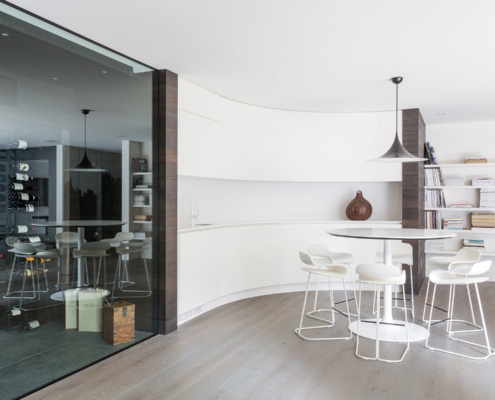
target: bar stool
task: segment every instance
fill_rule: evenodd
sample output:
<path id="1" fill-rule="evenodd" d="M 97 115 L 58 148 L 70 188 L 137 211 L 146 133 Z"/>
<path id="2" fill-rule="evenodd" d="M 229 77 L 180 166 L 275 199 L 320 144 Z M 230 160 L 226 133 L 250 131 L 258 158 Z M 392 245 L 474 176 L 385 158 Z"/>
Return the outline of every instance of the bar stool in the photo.
<path id="1" fill-rule="evenodd" d="M 477 249 L 462 248 L 453 256 L 442 256 L 432 257 L 427 261 L 432 270 L 451 270 L 458 265 L 468 264 L 471 265 L 479 261 L 481 257 L 481 253 Z M 424 302 L 423 315 L 422 319 L 425 323 L 429 321 L 425 319 L 427 305 L 428 306 L 432 307 L 428 301 L 430 285 L 430 281 L 428 281 L 425 299 Z M 472 303 L 470 291 L 467 290 L 469 300 L 472 310 Z M 437 307 L 436 308 L 441 311 L 447 312 L 447 310 Z M 449 303 L 452 296 L 452 291 L 449 295 Z M 474 313 L 471 314 L 474 321 Z"/>
<path id="2" fill-rule="evenodd" d="M 346 266 L 337 264 L 329 265 L 327 259 L 313 259 L 307 254 L 303 252 L 299 252 L 300 260 L 306 265 L 300 268 L 304 271 L 308 273 L 308 277 L 303 305 L 299 327 L 295 329 L 295 333 L 303 339 L 312 341 L 327 340 L 348 340 L 352 338 L 352 333 L 349 329 L 349 334 L 344 336 L 308 337 L 301 334 L 305 330 L 315 330 L 332 328 L 335 324 L 335 312 L 347 317 L 348 324 L 351 324 L 349 308 L 345 285 L 345 278 L 348 274 L 348 270 Z M 329 290 L 329 308 L 316 310 L 320 312 L 326 311 L 331 313 L 331 319 L 315 318 L 327 323 L 325 325 L 309 326 L 303 327 L 304 316 L 310 316 L 306 311 L 307 300 L 311 278 L 312 275 L 321 276 L 328 278 Z M 347 314 L 345 314 L 335 308 L 333 293 L 331 282 L 333 278 L 342 280 L 347 311 Z M 316 299 L 314 308 L 316 308 Z M 318 295 L 316 291 L 315 297 Z M 319 264 L 322 262 L 323 266 Z"/>
<path id="3" fill-rule="evenodd" d="M 93 260 L 93 284 L 95 288 L 98 286 L 101 267 L 103 263 L 103 269 L 104 281 L 103 286 L 107 286 L 106 271 L 106 258 L 110 255 L 106 252 L 111 248 L 110 243 L 104 242 L 98 241 L 100 242 L 91 242 L 83 243 L 79 249 L 73 249 L 73 256 L 75 260 L 82 258 L 84 262 L 86 273 L 88 275 L 87 259 L 90 258 Z"/>
<path id="4" fill-rule="evenodd" d="M 415 316 L 414 300 L 413 275 L 413 250 L 412 246 L 408 243 L 400 242 L 392 242 L 392 264 L 404 264 L 409 267 L 410 285 L 410 299 L 408 299 L 411 305 L 408 309 L 411 313 L 412 320 Z M 384 259 L 384 255 L 383 252 L 377 252 L 375 256 L 375 261 L 378 263 L 383 263 Z M 394 308 L 402 308 L 398 306 L 398 297 L 396 291 L 394 302 Z"/>
<path id="5" fill-rule="evenodd" d="M 354 298 L 348 300 L 351 301 L 357 299 L 354 281 L 352 278 L 351 265 L 354 261 L 354 258 L 352 254 L 343 252 L 336 252 L 330 251 L 326 245 L 322 244 L 310 244 L 307 249 L 308 254 L 314 259 L 317 257 L 321 259 L 317 261 L 319 267 L 331 266 L 336 264 L 343 265 L 347 268 L 348 274 L 350 275 L 353 288 Z M 319 288 L 319 277 L 317 274 L 315 297 L 313 310 L 307 313 L 308 317 L 327 322 L 329 321 L 317 316 L 316 314 L 322 311 L 317 309 L 317 304 Z M 345 301 L 343 301 L 334 304 L 340 304 Z M 355 316 L 357 314 L 350 314 Z M 325 258 L 326 260 L 326 266 L 325 263 Z"/>
<path id="6" fill-rule="evenodd" d="M 370 360 L 375 360 L 389 362 L 401 362 L 404 358 L 410 347 L 408 322 L 404 288 L 406 280 L 406 276 L 405 271 L 395 265 L 375 264 L 359 264 L 356 269 L 356 273 L 358 273 L 359 288 L 358 317 L 356 334 L 357 338 L 356 345 L 356 356 L 363 359 Z M 383 324 L 380 323 L 380 288 L 385 285 L 397 285 L 402 287 L 404 306 L 403 308 L 405 321 L 404 324 L 397 324 L 397 326 L 404 327 L 407 339 L 407 344 L 400 358 L 394 359 L 382 358 L 380 355 L 380 328 Z M 359 353 L 360 333 L 361 323 L 372 323 L 376 324 L 375 341 L 375 355 L 371 357 L 363 355 Z M 362 283 L 375 285 L 374 297 L 377 305 L 375 319 L 362 319 L 361 315 L 362 301 Z"/>
<path id="7" fill-rule="evenodd" d="M 22 308 L 25 299 L 36 301 L 41 300 L 41 293 L 45 293 L 49 290 L 48 285 L 48 281 L 45 267 L 41 268 L 37 268 L 34 263 L 36 259 L 35 257 L 38 251 L 34 246 L 29 243 L 22 243 L 14 241 L 11 241 L 13 248 L 8 250 L 9 252 L 14 253 L 14 257 L 6 293 L 3 297 L 6 298 L 11 298 L 20 299 L 19 308 Z M 16 265 L 19 259 L 21 262 L 22 283 L 20 291 L 12 291 L 12 283 L 13 279 L 16 274 Z M 40 281 L 40 274 L 42 274 L 45 282 L 45 287 L 42 291 Z M 31 282 L 31 286 L 30 290 L 26 290 L 26 278 L 29 277 Z"/>
<path id="8" fill-rule="evenodd" d="M 116 248 L 134 239 L 134 235 L 135 236 L 133 232 L 118 232 L 115 236 L 114 238 L 108 238 L 100 240 L 100 242 L 109 242 L 112 248 Z"/>
<path id="9" fill-rule="evenodd" d="M 65 274 L 66 278 L 64 282 L 61 282 L 62 270 L 61 264 L 58 270 L 57 277 L 57 289 L 61 290 L 61 285 L 65 285 L 71 283 L 68 277 L 72 275 L 70 272 L 70 258 L 72 249 L 77 248 L 78 246 L 78 233 L 76 232 L 66 231 L 68 232 L 60 232 L 56 234 L 56 245 L 59 250 L 62 257 L 66 256 L 65 270 Z M 89 285 L 89 282 L 86 283 Z"/>
<path id="10" fill-rule="evenodd" d="M 480 275 L 486 274 L 491 266 L 491 261 L 488 260 L 470 265 L 465 264 L 460 266 L 459 272 L 439 270 L 435 270 L 430 273 L 430 281 L 434 284 L 433 288 L 432 301 L 430 309 L 430 317 L 428 321 L 428 336 L 426 342 L 426 347 L 430 349 L 471 359 L 479 360 L 486 359 L 494 354 L 494 350 L 490 346 L 485 320 L 478 287 L 478 283 L 486 282 L 490 277 Z M 481 320 L 481 325 L 480 329 L 463 330 L 457 329 L 453 329 L 453 323 L 458 322 L 464 323 L 467 321 L 454 319 L 454 305 L 455 287 L 458 285 L 465 285 L 469 293 L 470 290 L 469 284 L 474 286 L 478 305 L 478 309 Z M 466 344 L 470 345 L 476 348 L 484 349 L 486 353 L 479 356 L 470 355 L 468 354 L 437 347 L 430 344 L 432 333 L 432 326 L 439 324 L 446 322 L 446 330 L 449 339 Z M 432 315 L 435 301 L 437 286 L 447 285 L 450 289 L 451 299 L 449 299 L 449 307 L 446 319 L 432 322 Z M 482 331 L 484 334 L 484 343 L 482 344 L 459 338 L 458 334 L 472 333 Z M 469 297 L 471 312 L 473 312 L 472 307 L 471 298 Z"/>
<path id="11" fill-rule="evenodd" d="M 112 297 L 117 298 L 120 297 L 115 295 L 116 285 L 120 291 L 124 293 L 142 293 L 142 295 L 131 295 L 119 296 L 125 298 L 136 298 L 149 297 L 152 292 L 145 254 L 145 251 L 151 248 L 152 241 L 152 237 L 148 237 L 140 243 L 133 242 L 117 247 L 116 251 L 119 256 L 117 263 L 117 268 L 113 285 L 112 293 Z M 128 287 L 137 284 L 129 279 L 129 265 L 130 263 L 129 256 L 133 254 L 139 255 L 143 262 L 147 286 L 147 290 L 137 289 L 125 289 Z"/>

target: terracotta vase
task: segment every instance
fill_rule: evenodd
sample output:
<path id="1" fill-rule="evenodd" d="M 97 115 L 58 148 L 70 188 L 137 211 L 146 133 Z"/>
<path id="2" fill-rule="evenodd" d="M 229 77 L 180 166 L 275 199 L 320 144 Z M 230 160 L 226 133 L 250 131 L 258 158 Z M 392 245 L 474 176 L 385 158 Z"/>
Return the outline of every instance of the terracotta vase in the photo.
<path id="1" fill-rule="evenodd" d="M 372 211 L 372 207 L 370 203 L 364 198 L 362 192 L 358 190 L 355 197 L 348 205 L 346 209 L 346 216 L 351 220 L 357 220 L 359 221 L 366 220 L 371 217 Z"/>

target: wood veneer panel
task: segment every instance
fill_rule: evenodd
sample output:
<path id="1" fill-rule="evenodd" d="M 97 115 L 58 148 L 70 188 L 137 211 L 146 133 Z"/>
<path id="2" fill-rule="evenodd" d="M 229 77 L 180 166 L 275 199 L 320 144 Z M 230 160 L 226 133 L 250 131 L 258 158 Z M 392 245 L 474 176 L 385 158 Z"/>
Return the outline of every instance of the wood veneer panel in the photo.
<path id="1" fill-rule="evenodd" d="M 417 228 L 421 229 L 425 227 L 424 218 L 424 162 L 415 162 L 413 163 L 404 163 L 402 169 L 402 224 L 404 228 Z M 426 135 L 426 127 L 419 109 L 403 110 L 403 136 L 402 141 L 405 148 L 411 153 L 422 158 L 424 154 L 424 146 Z M 413 258 L 414 262 L 413 273 L 414 294 L 418 294 L 425 279 L 425 256 L 424 252 L 425 246 L 425 241 L 408 241 L 413 247 Z M 409 281 L 407 286 L 410 286 Z"/>
<path id="2" fill-rule="evenodd" d="M 158 278 L 154 288 L 153 306 L 158 315 L 153 327 L 161 334 L 167 334 L 177 329 L 177 154 L 178 132 L 178 75 L 168 70 L 163 70 L 154 72 L 153 81 L 153 158 L 154 186 L 153 199 L 155 206 L 153 221 L 153 246 L 154 272 Z"/>

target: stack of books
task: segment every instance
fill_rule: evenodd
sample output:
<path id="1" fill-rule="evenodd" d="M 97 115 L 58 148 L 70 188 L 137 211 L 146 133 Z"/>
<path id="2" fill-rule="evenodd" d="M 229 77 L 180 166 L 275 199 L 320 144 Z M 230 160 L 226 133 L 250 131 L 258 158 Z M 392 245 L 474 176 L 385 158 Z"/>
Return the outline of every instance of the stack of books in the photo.
<path id="1" fill-rule="evenodd" d="M 480 208 L 495 208 L 495 187 L 493 188 L 484 188 L 480 189 Z"/>
<path id="2" fill-rule="evenodd" d="M 425 186 L 442 186 L 444 185 L 444 181 L 441 170 L 440 168 L 428 168 L 430 169 L 425 169 Z"/>
<path id="3" fill-rule="evenodd" d="M 476 230 L 491 229 L 495 228 L 495 213 L 472 213 L 471 216 L 471 220 L 472 230 Z"/>
<path id="4" fill-rule="evenodd" d="M 425 208 L 445 208 L 445 202 L 443 190 L 439 189 L 426 189 L 425 192 Z"/>
<path id="5" fill-rule="evenodd" d="M 480 250 L 485 248 L 484 240 L 483 239 L 473 238 L 469 239 L 465 238 L 463 242 L 464 247 L 476 248 Z"/>
<path id="6" fill-rule="evenodd" d="M 146 196 L 144 195 L 135 195 L 134 198 L 134 203 L 132 203 L 136 206 L 143 206 L 147 204 L 146 200 Z"/>
<path id="7" fill-rule="evenodd" d="M 480 187 L 489 186 L 494 186 L 495 184 L 495 180 L 492 178 L 473 178 L 472 181 L 472 186 Z"/>
<path id="8" fill-rule="evenodd" d="M 133 220 L 136 221 L 150 221 L 152 220 L 152 216 L 151 215 L 147 215 L 137 214 L 133 216 Z"/>
<path id="9" fill-rule="evenodd" d="M 462 177 L 458 176 L 446 176 L 444 179 L 444 185 L 447 186 L 464 186 L 464 181 Z"/>
<path id="10" fill-rule="evenodd" d="M 448 218 L 444 218 L 443 223 L 443 229 L 452 230 L 462 230 L 464 227 L 464 218 L 460 217 L 450 217 Z"/>
<path id="11" fill-rule="evenodd" d="M 474 163 L 487 163 L 487 161 L 486 157 L 482 156 L 470 156 L 466 158 L 465 163 L 469 164 Z"/>
<path id="12" fill-rule="evenodd" d="M 434 211 L 425 211 L 425 225 L 427 229 L 441 229 L 441 223 L 440 212 Z"/>

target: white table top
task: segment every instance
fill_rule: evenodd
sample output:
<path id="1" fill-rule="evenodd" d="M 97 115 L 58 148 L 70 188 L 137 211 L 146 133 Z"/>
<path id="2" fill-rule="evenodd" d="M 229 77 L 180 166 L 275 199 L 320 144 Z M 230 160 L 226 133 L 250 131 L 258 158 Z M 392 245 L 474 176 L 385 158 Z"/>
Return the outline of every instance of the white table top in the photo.
<path id="1" fill-rule="evenodd" d="M 342 229 L 335 229 L 326 231 L 329 235 L 344 237 L 370 239 L 397 240 L 425 240 L 450 238 L 456 236 L 454 232 L 445 230 L 429 229 L 397 228 L 346 228 Z"/>
<path id="2" fill-rule="evenodd" d="M 104 226 L 123 225 L 128 222 L 116 220 L 63 220 L 61 221 L 49 221 L 37 222 L 33 222 L 30 224 L 34 226 L 49 227 L 99 227 Z"/>

